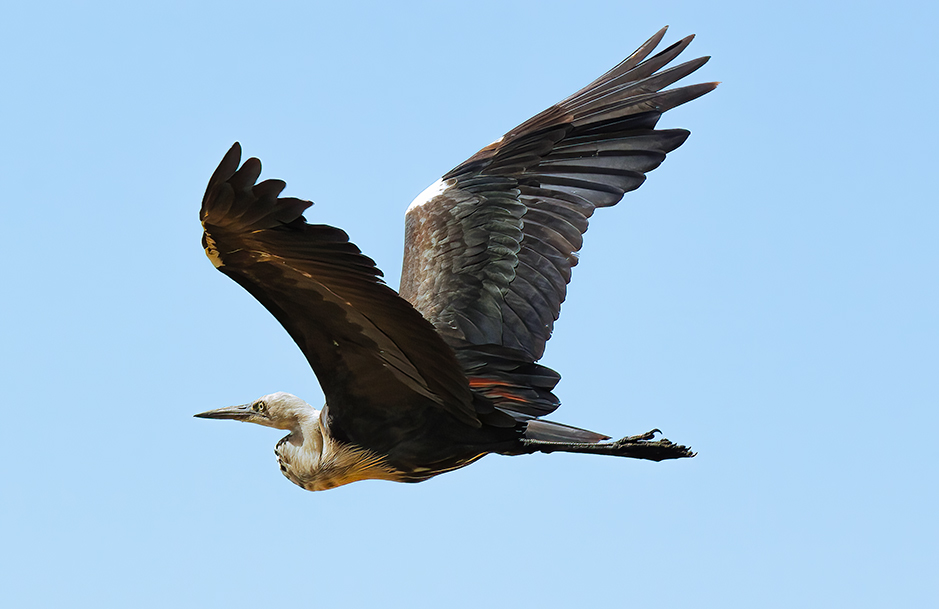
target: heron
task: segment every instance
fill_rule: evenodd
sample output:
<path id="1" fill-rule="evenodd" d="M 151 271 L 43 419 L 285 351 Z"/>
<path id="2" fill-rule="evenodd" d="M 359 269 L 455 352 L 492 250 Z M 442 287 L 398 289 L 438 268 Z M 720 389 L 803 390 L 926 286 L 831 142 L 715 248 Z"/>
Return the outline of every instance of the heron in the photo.
<path id="1" fill-rule="evenodd" d="M 417 197 L 406 210 L 404 258 L 399 292 L 385 284 L 381 270 L 337 227 L 308 223 L 303 214 L 313 203 L 280 195 L 287 183 L 273 178 L 258 182 L 262 163 L 253 157 L 241 164 L 241 145 L 235 142 L 211 177 L 202 202 L 203 249 L 216 268 L 246 289 L 279 321 L 302 351 L 324 391 L 325 405 L 319 410 L 294 395 L 278 391 L 242 405 L 206 411 L 195 417 L 238 420 L 289 431 L 274 449 L 282 474 L 305 490 L 320 491 L 367 479 L 416 483 L 468 465 L 489 454 L 513 455 L 560 452 L 618 456 L 657 461 L 695 456 L 691 449 L 662 438 L 658 429 L 612 441 L 610 436 L 546 419 L 561 403 L 553 392 L 561 376 L 539 363 L 558 317 L 591 214 L 598 208 L 614 206 L 690 136 L 686 129 L 655 129 L 662 113 L 714 90 L 716 82 L 667 88 L 706 64 L 708 56 L 667 67 L 694 39 L 690 35 L 649 57 L 667 32 L 664 27 L 623 61 L 579 91 L 519 125 L 441 177 Z"/>

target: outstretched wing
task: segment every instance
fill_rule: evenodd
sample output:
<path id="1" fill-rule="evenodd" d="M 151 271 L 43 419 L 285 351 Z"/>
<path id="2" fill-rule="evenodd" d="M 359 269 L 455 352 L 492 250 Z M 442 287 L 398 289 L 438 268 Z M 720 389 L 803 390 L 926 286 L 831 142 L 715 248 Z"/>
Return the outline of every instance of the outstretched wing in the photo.
<path id="1" fill-rule="evenodd" d="M 301 349 L 319 379 L 332 414 L 348 421 L 362 417 L 380 421 L 396 414 L 414 416 L 407 408 L 441 407 L 470 425 L 478 426 L 468 382 L 453 354 L 428 321 L 382 282 L 380 269 L 351 242 L 342 230 L 328 226 L 307 224 L 301 213 L 312 203 L 294 198 L 278 198 L 286 183 L 274 179 L 255 184 L 262 168 L 259 160 L 251 157 L 238 169 L 242 149 L 237 142 L 227 153 L 208 184 L 200 215 L 204 229 L 203 246 L 216 267 L 244 287 L 278 319 Z"/>
<path id="2" fill-rule="evenodd" d="M 690 132 L 682 129 L 654 130 L 661 113 L 713 90 L 717 82 L 662 90 L 704 65 L 707 56 L 663 70 L 693 40 L 691 35 L 646 60 L 666 32 L 662 29 L 627 59 L 577 93 L 528 120 L 445 175 L 414 201 L 406 214 L 406 236 L 401 295 L 414 305 L 455 349 L 462 362 L 474 361 L 478 384 L 519 403 L 520 412 L 539 416 L 553 409 L 548 401 L 530 409 L 511 387 L 525 388 L 525 382 L 480 364 L 480 352 L 497 350 L 503 372 L 506 360 L 516 360 L 519 369 L 541 357 L 559 314 L 589 219 L 596 208 L 615 205 L 626 192 L 640 187 L 647 173 L 684 142 Z"/>

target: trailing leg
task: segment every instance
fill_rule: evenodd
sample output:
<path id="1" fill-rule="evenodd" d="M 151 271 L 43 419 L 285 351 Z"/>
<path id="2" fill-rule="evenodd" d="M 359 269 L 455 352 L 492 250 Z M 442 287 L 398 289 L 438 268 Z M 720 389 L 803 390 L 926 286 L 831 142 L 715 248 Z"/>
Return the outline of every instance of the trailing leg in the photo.
<path id="1" fill-rule="evenodd" d="M 548 441 L 524 438 L 520 441 L 524 452 L 528 454 L 538 452 L 548 453 L 557 452 L 584 453 L 616 456 L 658 461 L 696 456 L 690 448 L 673 443 L 666 439 L 654 440 L 655 433 L 662 433 L 656 429 L 641 435 L 626 437 L 614 442 L 570 442 Z"/>

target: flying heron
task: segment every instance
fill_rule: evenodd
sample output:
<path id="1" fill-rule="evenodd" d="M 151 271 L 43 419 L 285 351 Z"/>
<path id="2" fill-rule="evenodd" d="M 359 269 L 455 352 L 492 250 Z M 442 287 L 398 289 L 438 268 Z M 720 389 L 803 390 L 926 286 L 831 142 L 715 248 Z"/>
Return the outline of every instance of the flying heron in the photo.
<path id="1" fill-rule="evenodd" d="M 662 113 L 715 89 L 713 82 L 662 90 L 703 66 L 706 56 L 663 70 L 693 40 L 691 35 L 648 58 L 665 34 L 665 27 L 622 62 L 583 89 L 508 132 L 436 181 L 413 201 L 405 213 L 405 247 L 400 293 L 384 284 L 381 271 L 336 227 L 308 224 L 302 214 L 313 203 L 279 196 L 286 182 L 269 179 L 257 184 L 261 162 L 252 157 L 239 167 L 242 147 L 235 142 L 211 177 L 202 204 L 203 246 L 212 263 L 261 302 L 281 323 L 305 355 L 323 389 L 327 403 L 320 411 L 290 393 L 272 393 L 247 404 L 203 412 L 196 417 L 239 420 L 290 431 L 274 448 L 282 473 L 307 491 L 324 490 L 366 478 L 415 483 L 467 465 L 490 453 L 513 455 L 558 451 L 620 456 L 658 461 L 693 456 L 691 449 L 654 436 L 658 430 L 609 442 L 610 436 L 543 419 L 560 406 L 552 391 L 561 376 L 538 363 L 559 313 L 588 221 L 596 208 L 614 205 L 689 137 L 686 129 L 654 129 Z"/>

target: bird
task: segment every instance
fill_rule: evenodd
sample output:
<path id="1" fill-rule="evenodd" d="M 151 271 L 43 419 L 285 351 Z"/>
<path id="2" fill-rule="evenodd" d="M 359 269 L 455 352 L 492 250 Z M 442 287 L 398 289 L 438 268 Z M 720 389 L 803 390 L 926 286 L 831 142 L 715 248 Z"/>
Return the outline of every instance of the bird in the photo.
<path id="1" fill-rule="evenodd" d="M 692 42 L 692 34 L 651 56 L 667 31 L 664 27 L 623 61 L 579 91 L 519 125 L 441 177 L 412 201 L 405 214 L 405 251 L 399 292 L 385 284 L 381 270 L 337 227 L 308 223 L 303 214 L 313 203 L 280 195 L 287 183 L 272 178 L 259 182 L 261 162 L 253 157 L 241 163 L 241 145 L 235 142 L 210 178 L 200 210 L 204 251 L 216 268 L 242 286 L 278 320 L 302 351 L 322 387 L 326 402 L 321 410 L 284 391 L 269 394 L 248 403 L 195 414 L 199 418 L 236 420 L 289 431 L 274 447 L 280 470 L 293 484 L 315 492 L 369 479 L 417 483 L 468 465 L 489 454 L 514 455 L 557 452 L 598 454 L 658 461 L 695 456 L 690 448 L 657 436 L 658 429 L 612 441 L 610 436 L 546 419 L 561 403 L 553 392 L 561 375 L 538 363 L 558 317 L 589 219 L 596 209 L 615 205 L 690 136 L 686 129 L 655 129 L 662 113 L 714 90 L 716 82 L 667 88 L 706 64 L 708 56 L 667 67 Z"/>

